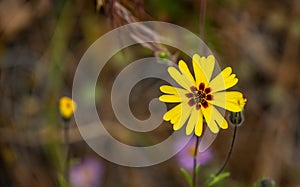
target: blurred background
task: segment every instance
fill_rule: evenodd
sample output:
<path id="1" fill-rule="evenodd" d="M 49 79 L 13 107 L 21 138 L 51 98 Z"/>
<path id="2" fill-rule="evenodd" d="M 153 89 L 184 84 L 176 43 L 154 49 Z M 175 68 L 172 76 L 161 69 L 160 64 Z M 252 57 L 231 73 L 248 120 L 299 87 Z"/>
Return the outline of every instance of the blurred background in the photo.
<path id="1" fill-rule="evenodd" d="M 97 0 L 82 1 L 60 0 L 1 0 L 0 5 L 0 166 L 0 187 L 68 186 L 64 174 L 66 147 L 63 134 L 65 123 L 60 116 L 58 108 L 59 99 L 63 96 L 71 96 L 73 77 L 81 57 L 91 44 L 105 33 L 117 27 L 131 22 L 150 20 L 169 22 L 183 27 L 199 35 L 200 0 Z M 299 76 L 300 64 L 300 1 L 296 0 L 261 1 L 239 0 L 209 0 L 207 4 L 205 19 L 204 40 L 214 53 L 222 68 L 230 65 L 239 78 L 239 84 L 235 89 L 242 91 L 248 100 L 245 110 L 245 123 L 239 128 L 232 157 L 226 169 L 232 175 L 215 186 L 231 186 L 235 187 L 252 186 L 254 182 L 264 177 L 274 180 L 277 186 L 292 187 L 300 186 L 300 80 Z M 131 168 L 116 165 L 103 159 L 93 152 L 80 136 L 75 121 L 70 120 L 70 159 L 69 178 L 71 186 L 90 187 L 100 186 L 105 187 L 148 187 L 152 186 L 161 187 L 171 186 L 175 187 L 188 186 L 179 168 L 184 167 L 178 155 L 163 163 L 145 168 Z M 165 46 L 135 45 L 116 54 L 104 68 L 100 75 L 101 83 L 97 88 L 97 107 L 107 129 L 119 140 L 131 144 L 140 141 L 143 145 L 162 141 L 172 133 L 172 126 L 168 123 L 163 123 L 159 128 L 148 134 L 133 133 L 121 126 L 115 118 L 110 103 L 110 92 L 114 79 L 123 68 L 131 62 L 142 57 L 157 55 L 159 49 L 166 48 L 170 53 L 174 62 L 187 56 Z M 233 127 L 220 133 L 204 157 L 198 180 L 200 184 L 217 171 L 225 159 L 231 139 Z M 136 85 L 132 91 L 130 101 L 132 113 L 141 120 L 149 117 L 148 104 L 151 99 L 160 96 L 159 87 L 165 82 L 155 79 L 147 79 Z M 87 86 L 86 93 L 93 91 Z"/>

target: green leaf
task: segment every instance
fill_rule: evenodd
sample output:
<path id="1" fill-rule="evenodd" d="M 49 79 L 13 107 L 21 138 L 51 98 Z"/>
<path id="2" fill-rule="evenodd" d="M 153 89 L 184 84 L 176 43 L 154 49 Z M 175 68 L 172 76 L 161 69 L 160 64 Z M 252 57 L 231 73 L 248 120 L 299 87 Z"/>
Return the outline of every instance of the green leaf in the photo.
<path id="1" fill-rule="evenodd" d="M 224 172 L 226 173 L 221 173 L 220 175 L 216 176 L 212 175 L 211 178 L 212 178 L 210 182 L 208 184 L 209 187 L 214 185 L 224 179 L 230 176 L 230 173 L 228 172 Z"/>
<path id="2" fill-rule="evenodd" d="M 189 173 L 183 168 L 180 169 L 180 170 L 184 176 L 187 181 L 190 187 L 191 186 L 192 187 L 193 181 L 192 183 L 192 179 Z"/>

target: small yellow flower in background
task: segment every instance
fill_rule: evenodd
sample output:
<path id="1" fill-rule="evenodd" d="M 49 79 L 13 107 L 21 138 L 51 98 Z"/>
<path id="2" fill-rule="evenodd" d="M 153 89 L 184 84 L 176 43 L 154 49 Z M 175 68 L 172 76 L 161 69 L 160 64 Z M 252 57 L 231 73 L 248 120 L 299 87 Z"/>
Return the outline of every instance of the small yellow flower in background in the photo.
<path id="1" fill-rule="evenodd" d="M 60 113 L 64 120 L 70 120 L 70 119 L 75 111 L 76 109 L 76 103 L 70 98 L 65 96 L 63 97 L 59 100 L 59 107 Z"/>
<path id="2" fill-rule="evenodd" d="M 189 135 L 194 131 L 197 136 L 201 136 L 203 129 L 203 116 L 209 128 L 214 133 L 219 133 L 219 128 L 224 129 L 228 129 L 228 124 L 227 122 L 215 106 L 220 107 L 232 112 L 241 112 L 247 100 L 244 98 L 242 93 L 237 91 L 226 91 L 226 89 L 230 88 L 237 84 L 238 80 L 230 67 L 225 68 L 220 74 L 213 78 L 212 75 L 215 65 L 215 58 L 211 55 L 207 57 L 201 57 L 195 53 L 192 60 L 193 70 L 194 68 L 195 80 L 184 61 L 180 60 L 178 65 L 180 72 L 174 67 L 169 67 L 168 71 L 170 75 L 182 88 L 179 88 L 167 85 L 161 85 L 160 90 L 166 94 L 159 97 L 160 101 L 168 103 L 180 103 L 164 114 L 163 119 L 173 124 L 173 130 L 179 130 L 187 121 L 186 130 L 186 134 Z"/>

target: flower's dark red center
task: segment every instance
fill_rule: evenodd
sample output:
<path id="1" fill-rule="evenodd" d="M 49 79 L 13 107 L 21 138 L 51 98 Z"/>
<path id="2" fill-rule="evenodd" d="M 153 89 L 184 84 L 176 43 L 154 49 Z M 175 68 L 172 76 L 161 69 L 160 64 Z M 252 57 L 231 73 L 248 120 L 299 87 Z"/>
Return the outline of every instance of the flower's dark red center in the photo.
<path id="1" fill-rule="evenodd" d="M 209 87 L 205 87 L 205 85 L 204 83 L 200 83 L 199 88 L 197 88 L 194 86 L 190 87 L 191 92 L 186 94 L 186 97 L 191 99 L 188 102 L 188 103 L 190 106 L 194 106 L 195 105 L 197 110 L 198 110 L 202 107 L 207 108 L 208 106 L 208 102 L 206 101 L 210 101 L 213 100 L 213 96 L 209 93 L 211 93 L 211 88 Z"/>

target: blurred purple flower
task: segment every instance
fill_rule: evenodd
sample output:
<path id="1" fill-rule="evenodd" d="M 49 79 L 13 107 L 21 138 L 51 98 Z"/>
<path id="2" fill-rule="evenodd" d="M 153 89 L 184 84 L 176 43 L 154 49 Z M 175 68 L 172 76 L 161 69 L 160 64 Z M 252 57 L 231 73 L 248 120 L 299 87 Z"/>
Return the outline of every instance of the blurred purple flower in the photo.
<path id="1" fill-rule="evenodd" d="M 91 158 L 86 158 L 78 162 L 71 166 L 70 171 L 70 183 L 72 187 L 98 187 L 101 185 L 103 177 L 104 171 L 104 169 L 102 164 L 99 159 Z"/>
<path id="2" fill-rule="evenodd" d="M 193 156 L 195 151 L 196 137 L 197 136 L 193 136 L 187 144 L 176 156 L 179 166 L 187 170 L 192 170 L 193 168 Z M 211 149 L 207 149 L 206 151 L 197 153 L 197 164 L 199 164 L 202 166 L 207 164 L 211 161 L 212 157 L 212 154 Z M 184 142 L 185 141 L 179 141 L 175 144 L 175 148 L 178 148 L 183 146 Z"/>

